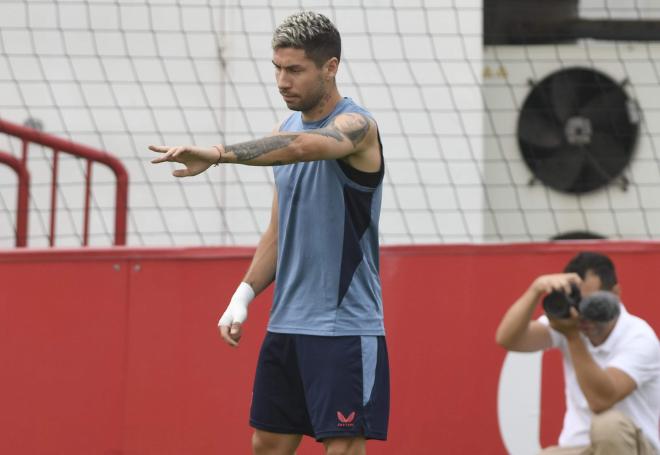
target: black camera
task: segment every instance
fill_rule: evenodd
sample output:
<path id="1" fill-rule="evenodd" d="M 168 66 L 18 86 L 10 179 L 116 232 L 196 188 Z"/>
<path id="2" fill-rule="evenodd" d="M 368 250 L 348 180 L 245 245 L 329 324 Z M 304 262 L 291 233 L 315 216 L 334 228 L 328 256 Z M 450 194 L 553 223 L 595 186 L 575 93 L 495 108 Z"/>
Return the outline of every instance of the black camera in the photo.
<path id="1" fill-rule="evenodd" d="M 571 291 L 568 295 L 562 290 L 554 290 L 545 297 L 542 303 L 545 313 L 550 317 L 557 319 L 565 319 L 570 317 L 570 308 L 572 307 L 579 311 L 579 304 L 582 299 L 580 291 L 577 285 L 571 282 Z"/>

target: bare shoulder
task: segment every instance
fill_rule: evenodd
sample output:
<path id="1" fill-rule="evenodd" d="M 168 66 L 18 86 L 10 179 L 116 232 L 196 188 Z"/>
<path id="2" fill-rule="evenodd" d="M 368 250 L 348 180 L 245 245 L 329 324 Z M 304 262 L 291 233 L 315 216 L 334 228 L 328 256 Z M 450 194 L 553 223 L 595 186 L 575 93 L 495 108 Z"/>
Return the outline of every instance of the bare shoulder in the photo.
<path id="1" fill-rule="evenodd" d="M 335 117 L 332 122 L 332 127 L 336 129 L 346 136 L 352 143 L 354 147 L 365 146 L 365 143 L 371 143 L 376 137 L 377 126 L 374 120 L 364 114 L 355 112 L 341 114 Z"/>
<path id="2" fill-rule="evenodd" d="M 382 161 L 376 122 L 370 117 L 362 113 L 354 112 L 341 114 L 334 118 L 332 122 L 331 128 L 337 131 L 350 141 L 354 150 L 343 159 L 354 168 L 364 172 L 376 172 L 381 169 Z"/>

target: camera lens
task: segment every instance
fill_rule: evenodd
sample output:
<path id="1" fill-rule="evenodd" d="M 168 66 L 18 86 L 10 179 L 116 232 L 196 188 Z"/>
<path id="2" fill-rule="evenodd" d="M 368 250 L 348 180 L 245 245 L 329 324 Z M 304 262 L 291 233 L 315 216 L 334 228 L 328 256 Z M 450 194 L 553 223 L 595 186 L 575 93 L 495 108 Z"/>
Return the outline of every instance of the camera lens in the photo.
<path id="1" fill-rule="evenodd" d="M 566 294 L 561 291 L 553 291 L 543 299 L 543 308 L 546 314 L 551 317 L 557 319 L 562 319 L 570 317 L 570 303 Z"/>
<path id="2" fill-rule="evenodd" d="M 548 316 L 557 319 L 564 319 L 570 317 L 570 308 L 574 307 L 579 310 L 578 304 L 579 305 L 581 298 L 581 294 L 579 288 L 572 282 L 570 295 L 558 290 L 553 291 L 543 299 L 543 309 Z"/>

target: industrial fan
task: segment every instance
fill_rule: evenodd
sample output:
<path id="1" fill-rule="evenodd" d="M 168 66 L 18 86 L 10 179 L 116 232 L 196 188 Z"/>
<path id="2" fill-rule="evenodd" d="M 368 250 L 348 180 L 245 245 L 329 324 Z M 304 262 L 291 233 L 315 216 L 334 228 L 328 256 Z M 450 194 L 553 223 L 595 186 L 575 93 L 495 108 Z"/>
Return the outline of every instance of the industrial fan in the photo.
<path id="1" fill-rule="evenodd" d="M 601 72 L 585 68 L 568 68 L 553 73 L 535 84 L 525 100 L 518 119 L 517 132 L 519 146 L 526 164 L 537 179 L 556 190 L 569 193 L 584 193 L 600 188 L 619 176 L 631 160 L 638 133 L 640 116 L 637 104 L 628 97 L 622 86 Z"/>

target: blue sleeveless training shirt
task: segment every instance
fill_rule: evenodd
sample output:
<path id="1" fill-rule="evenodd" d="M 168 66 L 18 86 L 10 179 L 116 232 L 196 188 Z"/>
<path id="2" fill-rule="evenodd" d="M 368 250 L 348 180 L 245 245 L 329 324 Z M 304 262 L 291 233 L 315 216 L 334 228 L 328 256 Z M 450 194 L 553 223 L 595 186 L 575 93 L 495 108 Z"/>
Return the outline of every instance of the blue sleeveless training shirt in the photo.
<path id="1" fill-rule="evenodd" d="M 379 257 L 378 224 L 381 204 L 383 163 L 375 186 L 366 186 L 357 182 L 360 172 L 337 160 L 326 160 L 291 164 L 273 167 L 278 196 L 278 251 L 274 298 L 268 328 L 271 332 L 330 336 L 353 335 L 384 335 L 383 312 L 379 274 Z M 280 130 L 295 132 L 326 127 L 338 114 L 353 112 L 361 113 L 372 118 L 371 114 L 348 98 L 343 98 L 330 115 L 316 122 L 302 122 L 301 112 L 295 112 L 281 125 Z"/>

